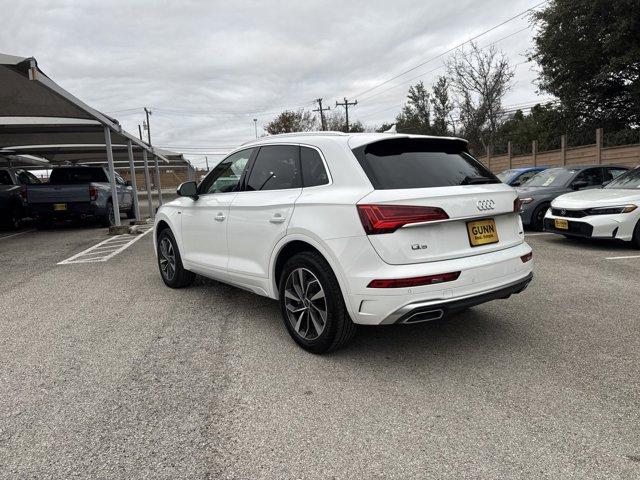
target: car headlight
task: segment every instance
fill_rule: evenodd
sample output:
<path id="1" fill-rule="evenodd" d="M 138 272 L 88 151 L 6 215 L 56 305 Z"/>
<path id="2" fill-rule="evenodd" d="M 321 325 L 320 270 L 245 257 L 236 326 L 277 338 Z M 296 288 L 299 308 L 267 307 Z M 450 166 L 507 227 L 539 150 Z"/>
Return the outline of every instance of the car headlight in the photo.
<path id="1" fill-rule="evenodd" d="M 521 205 L 522 204 L 524 205 L 527 204 L 531 203 L 535 200 L 531 197 L 526 197 L 524 198 L 520 198 Z"/>
<path id="2" fill-rule="evenodd" d="M 637 209 L 637 205 L 630 204 L 630 205 L 599 207 L 590 208 L 585 211 L 589 215 L 600 215 L 615 214 L 628 213 L 633 211 Z"/>

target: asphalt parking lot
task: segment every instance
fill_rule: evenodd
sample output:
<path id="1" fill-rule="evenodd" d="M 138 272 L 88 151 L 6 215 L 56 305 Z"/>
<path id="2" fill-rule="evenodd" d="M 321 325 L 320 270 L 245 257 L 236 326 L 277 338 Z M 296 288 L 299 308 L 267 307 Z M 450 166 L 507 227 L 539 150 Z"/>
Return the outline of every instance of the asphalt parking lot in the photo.
<path id="1" fill-rule="evenodd" d="M 313 356 L 296 347 L 285 332 L 276 302 L 212 281 L 199 280 L 193 287 L 178 291 L 164 288 L 155 264 L 150 234 L 104 263 L 56 264 L 106 239 L 105 229 L 72 226 L 44 231 L 0 232 L 0 478 L 203 478 L 222 479 L 337 478 L 569 478 L 636 479 L 640 477 L 640 252 L 623 245 L 601 242 L 573 241 L 552 235 L 530 235 L 527 239 L 535 251 L 535 278 L 527 291 L 510 299 L 489 303 L 449 319 L 422 325 L 363 328 L 351 346 L 328 356 Z"/>

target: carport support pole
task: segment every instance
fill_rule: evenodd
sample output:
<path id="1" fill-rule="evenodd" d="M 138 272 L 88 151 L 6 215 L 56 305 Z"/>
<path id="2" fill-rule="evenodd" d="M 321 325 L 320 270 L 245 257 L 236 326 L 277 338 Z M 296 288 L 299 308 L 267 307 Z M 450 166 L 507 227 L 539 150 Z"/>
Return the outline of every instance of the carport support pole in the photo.
<path id="1" fill-rule="evenodd" d="M 115 225 L 120 226 L 121 225 L 117 190 L 115 180 L 115 175 L 111 136 L 110 128 L 106 126 L 104 127 L 105 143 L 108 163 L 112 205 L 114 211 Z"/>
<path id="2" fill-rule="evenodd" d="M 160 173 L 157 154 L 156 156 L 154 153 L 155 170 L 156 176 L 156 185 L 158 196 L 158 200 L 159 206 L 163 205 L 161 187 Z"/>
<path id="3" fill-rule="evenodd" d="M 143 160 L 144 166 L 145 184 L 147 192 L 147 198 L 150 218 L 155 219 L 155 214 L 153 206 L 151 188 L 149 169 L 147 154 L 147 150 L 143 148 Z"/>
<path id="4" fill-rule="evenodd" d="M 129 160 L 131 181 L 131 185 L 133 190 L 133 194 L 132 199 L 134 203 L 134 212 L 136 220 L 140 220 L 140 214 L 138 201 L 136 172 L 135 171 L 133 152 L 132 142 L 130 139 L 128 142 L 128 154 Z"/>

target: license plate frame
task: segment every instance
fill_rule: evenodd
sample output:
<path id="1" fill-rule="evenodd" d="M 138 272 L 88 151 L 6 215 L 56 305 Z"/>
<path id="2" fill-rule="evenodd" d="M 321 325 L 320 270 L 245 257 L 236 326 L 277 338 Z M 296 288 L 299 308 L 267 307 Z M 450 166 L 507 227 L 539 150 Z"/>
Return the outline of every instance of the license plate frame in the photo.
<path id="1" fill-rule="evenodd" d="M 54 203 L 53 206 L 53 210 L 56 211 L 66 211 L 67 209 L 67 204 L 65 203 Z"/>
<path id="2" fill-rule="evenodd" d="M 554 226 L 556 229 L 563 230 L 567 230 L 569 229 L 569 225 L 568 220 L 564 219 L 560 219 L 556 218 L 555 220 L 554 218 Z"/>
<path id="3" fill-rule="evenodd" d="M 499 242 L 499 238 L 496 224 L 494 218 L 486 218 L 482 219 L 476 220 L 466 222 L 468 236 L 469 242 L 471 247 L 475 247 L 497 243 Z M 477 230 L 477 227 L 487 227 L 480 230 Z"/>

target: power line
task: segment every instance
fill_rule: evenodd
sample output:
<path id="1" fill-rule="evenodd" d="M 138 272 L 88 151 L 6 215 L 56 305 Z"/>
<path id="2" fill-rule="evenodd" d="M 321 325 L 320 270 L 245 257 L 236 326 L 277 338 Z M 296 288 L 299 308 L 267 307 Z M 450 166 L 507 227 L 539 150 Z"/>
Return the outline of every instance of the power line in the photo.
<path id="1" fill-rule="evenodd" d="M 531 11 L 547 2 L 548 1 L 543 1 L 519 13 L 500 23 L 461 43 L 449 49 L 442 53 L 408 69 L 357 94 L 356 97 L 360 97 L 365 94 L 378 88 L 396 79 L 429 63 L 465 45 L 516 19 Z"/>
<path id="2" fill-rule="evenodd" d="M 443 64 L 433 69 L 410 78 L 381 91 L 372 93 L 368 96 L 361 98 L 361 102 L 365 101 L 399 87 L 403 86 L 412 81 L 441 69 L 446 66 Z M 488 48 L 517 34 L 530 29 L 530 27 L 528 26 L 514 32 L 491 43 L 481 48 L 481 50 Z"/>

